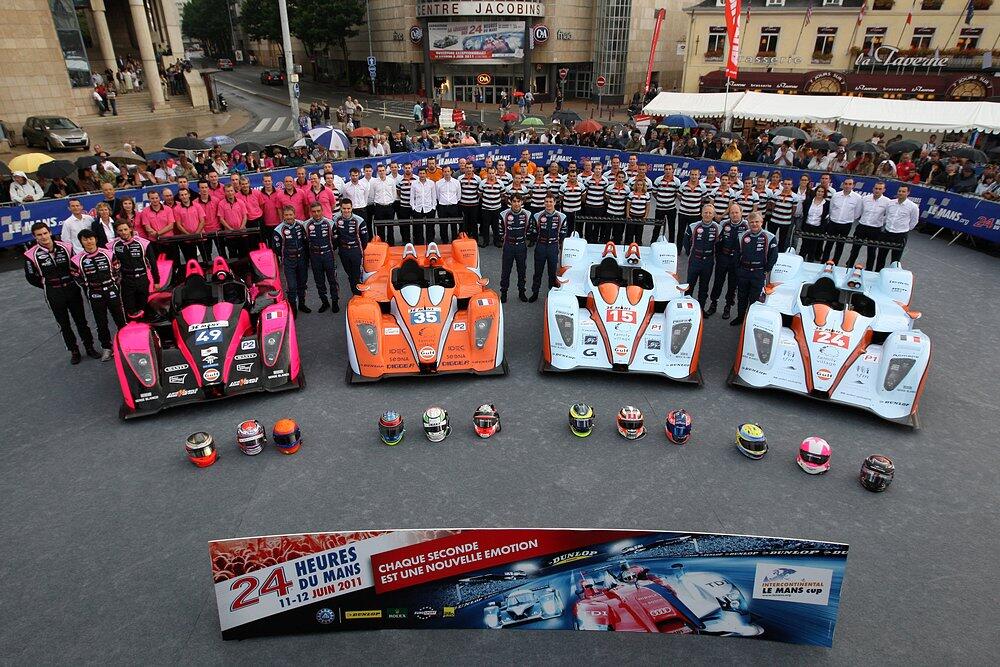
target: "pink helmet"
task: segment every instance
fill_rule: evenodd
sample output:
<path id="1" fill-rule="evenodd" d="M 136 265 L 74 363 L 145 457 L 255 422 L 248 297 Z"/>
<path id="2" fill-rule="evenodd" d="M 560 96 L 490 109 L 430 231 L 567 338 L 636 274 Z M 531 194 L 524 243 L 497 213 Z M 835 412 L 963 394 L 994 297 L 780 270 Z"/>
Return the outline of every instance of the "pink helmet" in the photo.
<path id="1" fill-rule="evenodd" d="M 797 457 L 797 463 L 802 470 L 809 474 L 821 474 L 827 472 L 830 468 L 830 460 L 832 451 L 830 446 L 825 439 L 813 436 L 805 439 L 800 445 Z"/>

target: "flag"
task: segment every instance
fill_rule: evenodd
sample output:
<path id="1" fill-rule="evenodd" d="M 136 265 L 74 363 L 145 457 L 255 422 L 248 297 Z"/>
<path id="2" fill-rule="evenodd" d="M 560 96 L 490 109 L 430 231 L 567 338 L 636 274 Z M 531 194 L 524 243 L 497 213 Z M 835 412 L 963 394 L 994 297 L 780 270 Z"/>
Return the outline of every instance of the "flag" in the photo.
<path id="1" fill-rule="evenodd" d="M 974 14 L 975 9 L 974 6 L 974 0 L 969 0 L 966 10 L 966 14 L 965 23 L 967 25 L 971 24 Z"/>
<path id="2" fill-rule="evenodd" d="M 911 6 L 911 10 L 908 13 L 905 23 L 908 25 L 912 24 L 913 12 L 913 10 L 915 6 L 915 1 L 917 0 L 914 0 Z"/>
<path id="3" fill-rule="evenodd" d="M 741 0 L 725 0 L 725 15 L 727 28 L 728 46 L 728 57 L 725 70 L 726 78 L 733 80 L 737 79 L 740 47 L 740 28 Z"/>
<path id="4" fill-rule="evenodd" d="M 983 55 L 982 69 L 992 69 L 993 63 L 992 51 L 986 50 Z"/>
<path id="5" fill-rule="evenodd" d="M 813 5 L 812 0 L 810 0 L 805 15 L 803 26 L 809 25 L 813 12 Z"/>
<path id="6" fill-rule="evenodd" d="M 867 0 L 865 0 L 859 10 L 857 18 L 857 25 L 861 25 L 865 17 L 867 10 Z"/>

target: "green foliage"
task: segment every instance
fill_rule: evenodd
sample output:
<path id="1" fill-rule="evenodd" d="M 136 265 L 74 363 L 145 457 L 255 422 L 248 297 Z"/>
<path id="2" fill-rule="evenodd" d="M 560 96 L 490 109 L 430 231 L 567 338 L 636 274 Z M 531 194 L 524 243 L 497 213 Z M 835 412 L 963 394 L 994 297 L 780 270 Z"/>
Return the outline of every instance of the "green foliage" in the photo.
<path id="1" fill-rule="evenodd" d="M 282 39 L 278 4 L 276 0 L 242 0 L 240 16 L 240 22 L 247 37 L 253 40 L 268 40 L 280 44 Z"/>
<path id="2" fill-rule="evenodd" d="M 292 0 L 289 4 L 289 19 L 291 33 L 301 41 L 309 54 L 325 51 L 331 45 L 343 45 L 346 39 L 359 35 L 358 27 L 364 24 L 366 19 L 366 7 L 363 0 L 337 0 L 333 2 L 326 0 Z"/>
<path id="3" fill-rule="evenodd" d="M 185 36 L 199 40 L 208 47 L 210 52 L 219 53 L 227 53 L 232 50 L 230 25 L 226 0 L 191 0 L 183 7 L 182 16 L 182 32 Z"/>

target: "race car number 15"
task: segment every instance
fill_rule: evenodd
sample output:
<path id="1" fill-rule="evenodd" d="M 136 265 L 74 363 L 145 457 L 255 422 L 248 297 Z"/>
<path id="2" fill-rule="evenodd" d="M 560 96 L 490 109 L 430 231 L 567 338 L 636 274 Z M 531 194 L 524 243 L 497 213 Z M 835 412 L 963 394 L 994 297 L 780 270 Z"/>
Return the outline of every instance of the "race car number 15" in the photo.
<path id="1" fill-rule="evenodd" d="M 415 309 L 410 312 L 410 323 L 415 325 L 426 324 L 435 324 L 440 322 L 440 308 L 426 308 L 424 309 Z"/>
<path id="2" fill-rule="evenodd" d="M 636 324 L 636 311 L 629 309 L 613 309 L 606 311 L 606 322 L 618 323 Z"/>

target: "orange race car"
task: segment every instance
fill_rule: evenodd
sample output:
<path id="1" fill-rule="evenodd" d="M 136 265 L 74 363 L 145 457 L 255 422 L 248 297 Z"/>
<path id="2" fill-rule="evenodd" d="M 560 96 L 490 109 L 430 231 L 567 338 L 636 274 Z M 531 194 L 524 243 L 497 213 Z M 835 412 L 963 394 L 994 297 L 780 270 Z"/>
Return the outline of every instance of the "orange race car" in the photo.
<path id="1" fill-rule="evenodd" d="M 503 314 L 498 294 L 486 288 L 489 281 L 480 275 L 477 242 L 462 233 L 452 244 L 393 247 L 376 238 L 365 249 L 363 263 L 364 279 L 360 295 L 354 296 L 348 304 L 346 322 L 350 367 L 346 378 L 349 383 L 372 381 L 392 376 L 469 372 L 482 375 L 507 374 L 508 368 L 504 357 Z"/>

